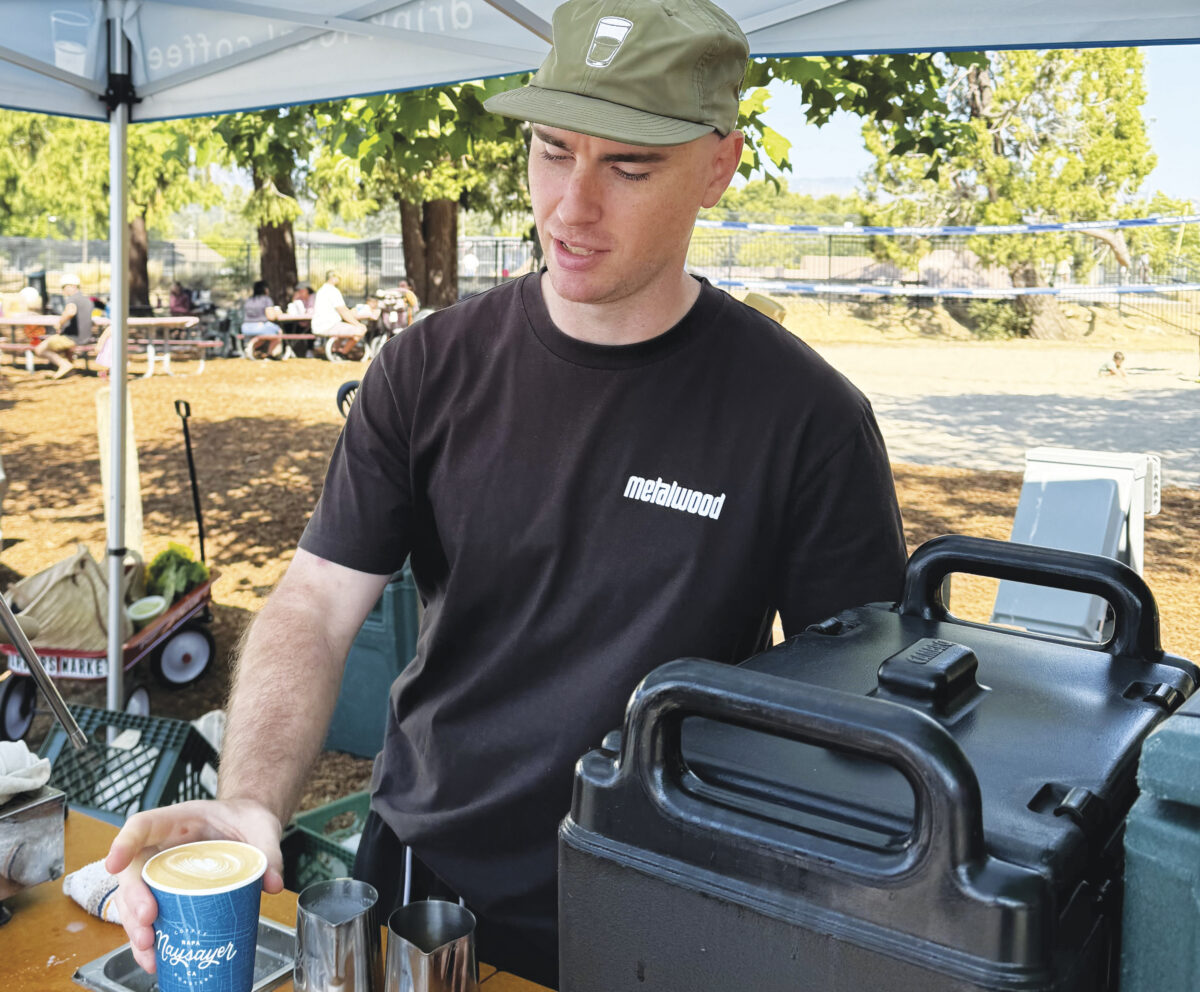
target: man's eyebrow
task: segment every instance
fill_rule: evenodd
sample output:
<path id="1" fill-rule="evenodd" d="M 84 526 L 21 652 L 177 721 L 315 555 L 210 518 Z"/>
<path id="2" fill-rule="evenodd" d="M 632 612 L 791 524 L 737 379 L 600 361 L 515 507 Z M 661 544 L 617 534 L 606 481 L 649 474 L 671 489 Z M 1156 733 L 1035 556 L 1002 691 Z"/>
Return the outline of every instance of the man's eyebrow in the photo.
<path id="1" fill-rule="evenodd" d="M 658 163 L 666 160 L 667 156 L 661 152 L 653 151 L 644 152 L 624 152 L 607 154 L 600 157 L 603 163 L 614 163 L 618 162 L 636 164 Z M 532 130 L 536 137 L 547 144 L 568 151 L 572 150 L 567 142 L 551 134 L 540 127 L 534 126 Z"/>

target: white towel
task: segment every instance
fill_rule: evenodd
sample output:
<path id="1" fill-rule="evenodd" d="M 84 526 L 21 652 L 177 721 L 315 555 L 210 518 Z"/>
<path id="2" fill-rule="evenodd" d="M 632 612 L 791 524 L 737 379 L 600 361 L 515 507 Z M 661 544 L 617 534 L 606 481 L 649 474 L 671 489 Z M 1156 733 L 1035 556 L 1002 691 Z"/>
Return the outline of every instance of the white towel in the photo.
<path id="1" fill-rule="evenodd" d="M 19 741 L 0 741 L 0 805 L 15 795 L 39 789 L 50 779 L 51 765 L 48 759 L 41 758 L 30 752 L 25 742 Z"/>
<path id="2" fill-rule="evenodd" d="M 63 891 L 90 914 L 112 923 L 120 923 L 117 901 L 115 897 L 118 885 L 118 879 L 105 870 L 103 860 L 98 860 L 85 866 L 63 878 Z"/>

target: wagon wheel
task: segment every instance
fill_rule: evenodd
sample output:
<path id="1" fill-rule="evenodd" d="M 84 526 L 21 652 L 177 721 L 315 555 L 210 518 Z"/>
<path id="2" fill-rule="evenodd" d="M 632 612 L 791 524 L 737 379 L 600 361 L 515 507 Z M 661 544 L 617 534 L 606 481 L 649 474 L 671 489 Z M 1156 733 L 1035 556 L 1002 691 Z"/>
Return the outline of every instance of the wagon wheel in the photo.
<path id="1" fill-rule="evenodd" d="M 150 696 L 148 687 L 144 685 L 137 685 L 127 693 L 124 709 L 125 714 L 140 716 L 150 716 Z"/>
<path id="2" fill-rule="evenodd" d="M 8 674 L 0 683 L 0 740 L 16 741 L 21 739 L 29 729 L 34 717 L 36 698 L 36 687 L 31 678 Z"/>
<path id="3" fill-rule="evenodd" d="M 343 384 L 338 388 L 336 400 L 337 408 L 344 418 L 348 416 L 350 408 L 355 400 L 360 383 L 359 380 L 352 380 Z"/>
<path id="4" fill-rule="evenodd" d="M 347 352 L 338 351 L 336 346 L 343 342 L 344 336 L 327 336 L 325 346 L 325 356 L 330 362 L 359 361 L 364 355 L 364 346 L 361 338 L 355 339 L 354 344 Z"/>
<path id="5" fill-rule="evenodd" d="M 199 624 L 189 623 L 182 627 L 159 647 L 151 659 L 151 668 L 157 678 L 168 687 L 176 688 L 191 684 L 207 670 L 215 652 L 215 641 L 207 628 Z"/>

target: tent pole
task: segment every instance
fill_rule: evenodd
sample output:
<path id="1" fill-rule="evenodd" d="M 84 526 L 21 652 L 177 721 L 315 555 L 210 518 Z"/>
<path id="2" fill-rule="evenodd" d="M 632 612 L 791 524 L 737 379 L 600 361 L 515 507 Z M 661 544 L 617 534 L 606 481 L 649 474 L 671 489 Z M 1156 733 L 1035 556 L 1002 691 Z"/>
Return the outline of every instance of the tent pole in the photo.
<path id="1" fill-rule="evenodd" d="M 124 604 L 122 598 L 124 560 L 126 555 L 124 507 L 125 493 L 127 365 L 128 273 L 129 240 L 127 218 L 127 130 L 131 105 L 124 99 L 110 100 L 109 165 L 110 189 L 110 308 L 112 351 L 110 402 L 110 476 L 107 539 L 108 610 L 108 661 L 106 709 L 120 712 L 124 708 L 123 675 L 123 631 Z M 109 3 L 110 94 L 114 92 L 113 76 L 129 76 L 128 53 L 124 37 L 120 5 Z"/>

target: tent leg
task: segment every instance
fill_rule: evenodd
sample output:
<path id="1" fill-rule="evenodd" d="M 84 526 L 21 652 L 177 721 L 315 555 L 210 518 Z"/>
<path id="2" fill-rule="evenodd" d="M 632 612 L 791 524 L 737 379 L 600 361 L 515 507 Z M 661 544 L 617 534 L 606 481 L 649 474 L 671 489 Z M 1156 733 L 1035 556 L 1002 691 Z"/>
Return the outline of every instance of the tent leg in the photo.
<path id="1" fill-rule="evenodd" d="M 110 313 L 112 332 L 112 358 L 110 476 L 107 539 L 108 613 L 108 660 L 106 709 L 119 712 L 123 710 L 123 640 L 124 606 L 122 594 L 125 556 L 125 470 L 126 410 L 128 350 L 128 279 L 129 239 L 127 219 L 127 133 L 130 111 L 128 103 L 117 101 L 110 114 L 109 148 L 110 184 Z M 128 51 L 120 16 L 109 20 L 111 61 L 110 74 L 128 74 Z"/>

